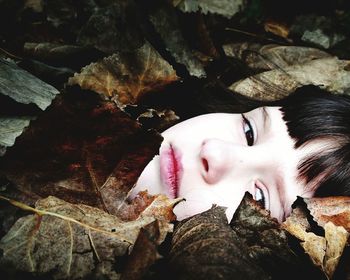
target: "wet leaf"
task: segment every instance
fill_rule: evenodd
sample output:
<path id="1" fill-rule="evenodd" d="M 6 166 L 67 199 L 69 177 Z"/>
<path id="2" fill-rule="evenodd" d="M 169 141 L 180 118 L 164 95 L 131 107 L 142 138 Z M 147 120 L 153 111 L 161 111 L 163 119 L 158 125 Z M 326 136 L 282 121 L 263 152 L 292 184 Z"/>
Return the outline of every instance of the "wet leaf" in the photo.
<path id="1" fill-rule="evenodd" d="M 141 228 L 153 222 L 155 219 L 151 217 L 143 217 L 135 221 L 125 222 L 96 208 L 80 204 L 70 204 L 54 197 L 49 197 L 37 202 L 36 209 L 31 209 L 25 205 L 13 202 L 17 206 L 32 211 L 35 215 L 29 215 L 19 219 L 7 234 L 1 239 L 0 248 L 4 251 L 0 263 L 3 265 L 7 263 L 14 265 L 17 269 L 41 274 L 50 273 L 54 278 L 76 279 L 100 272 L 112 279 L 117 276 L 113 268 L 117 261 L 116 257 L 125 255 L 136 239 Z"/>
<path id="2" fill-rule="evenodd" d="M 174 10 L 164 3 L 161 5 L 150 14 L 150 19 L 153 24 L 155 28 L 162 38 L 167 49 L 175 59 L 177 63 L 184 65 L 191 76 L 194 76 L 200 78 L 204 78 L 206 74 L 203 63 L 195 56 L 195 52 L 191 50 L 188 44 L 184 38 L 181 31 L 178 17 Z"/>
<path id="3" fill-rule="evenodd" d="M 8 96 L 18 102 L 24 104 L 28 104 L 32 103 L 39 107 L 41 110 L 45 110 L 48 107 L 59 92 L 53 87 L 45 83 L 34 76 L 18 67 L 14 62 L 0 58 L 0 93 Z"/>
<path id="4" fill-rule="evenodd" d="M 303 64 L 311 61 L 317 59 L 330 57 L 330 54 L 315 48 L 296 46 L 285 46 L 273 44 L 263 45 L 256 43 L 236 43 L 232 44 L 227 44 L 223 46 L 224 51 L 227 56 L 242 59 L 251 68 L 261 70 L 269 70 L 283 68 L 297 64 Z"/>
<path id="5" fill-rule="evenodd" d="M 334 57 L 332 58 L 328 58 L 316 59 L 303 64 L 297 64 L 280 69 L 273 70 L 261 73 L 237 82 L 231 85 L 229 88 L 234 91 L 249 97 L 260 100 L 278 100 L 288 95 L 298 88 L 304 85 L 315 85 L 334 93 L 344 93 L 350 86 L 350 72 L 347 70 L 349 66 L 349 61 L 345 60 L 340 60 Z"/>
<path id="6" fill-rule="evenodd" d="M 218 14 L 228 18 L 230 18 L 243 9 L 245 5 L 244 1 L 240 0 L 232 0 L 234 1 L 226 0 L 206 0 L 202 1 L 194 0 L 173 0 L 173 5 L 180 9 L 184 12 L 197 12 L 199 11 L 204 14 L 211 13 Z"/>
<path id="7" fill-rule="evenodd" d="M 150 91 L 154 91 L 163 87 L 179 79 L 171 66 L 163 59 L 151 45 L 147 43 L 141 48 L 132 53 L 125 53 L 115 54 L 100 61 L 84 67 L 80 73 L 69 79 L 69 85 L 78 85 L 84 89 L 92 90 L 113 100 L 122 108 L 127 104 L 135 104 L 141 96 Z"/>

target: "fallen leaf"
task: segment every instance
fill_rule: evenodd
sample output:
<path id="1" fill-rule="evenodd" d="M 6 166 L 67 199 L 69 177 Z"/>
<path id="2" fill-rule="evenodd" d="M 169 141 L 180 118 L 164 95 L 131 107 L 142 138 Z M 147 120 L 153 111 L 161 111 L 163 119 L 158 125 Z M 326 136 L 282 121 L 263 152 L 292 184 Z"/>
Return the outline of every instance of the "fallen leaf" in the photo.
<path id="1" fill-rule="evenodd" d="M 312 198 L 305 198 L 304 200 L 307 206 L 307 208 L 310 212 L 313 218 L 320 226 L 324 227 L 328 222 L 332 222 L 335 225 L 344 227 L 350 233 L 350 197 L 346 196 L 339 196 L 337 197 L 330 197 L 320 198 L 316 197 Z"/>
<path id="2" fill-rule="evenodd" d="M 102 95 L 115 101 L 121 109 L 128 104 L 135 104 L 141 96 L 150 91 L 154 91 L 163 87 L 179 79 L 175 72 L 168 62 L 164 60 L 150 44 L 146 43 L 144 46 L 131 53 L 121 53 L 110 56 L 96 63 L 93 63 L 83 68 L 80 73 L 69 79 L 68 85 L 78 85 L 82 88 L 94 91 Z"/>
<path id="3" fill-rule="evenodd" d="M 269 101 L 281 99 L 303 85 L 315 85 L 334 93 L 344 93 L 346 89 L 350 87 L 350 73 L 347 69 L 349 66 L 349 61 L 345 60 L 340 60 L 335 57 L 330 58 L 316 59 L 303 64 L 296 64 L 282 69 L 278 69 L 264 72 L 237 82 L 231 85 L 229 89 L 233 91 L 255 99 Z"/>
<path id="4" fill-rule="evenodd" d="M 34 119 L 35 118 L 31 116 L 17 117 L 4 117 L 0 116 L 0 156 L 4 155 L 6 151 L 6 148 L 14 145 L 15 141 L 16 138 L 20 135 L 21 135 L 25 128 L 29 126 L 30 122 L 30 121 Z"/>
<path id="5" fill-rule="evenodd" d="M 74 69 L 79 69 L 87 64 L 97 60 L 101 58 L 101 54 L 98 53 L 98 51 L 86 47 L 73 45 L 66 45 L 57 43 L 43 42 L 39 43 L 35 42 L 26 42 L 23 48 L 24 54 L 28 57 L 47 63 L 54 66 L 60 66 L 65 68 L 70 67 Z"/>
<path id="6" fill-rule="evenodd" d="M 91 16 L 83 26 L 78 35 L 77 40 L 78 43 L 85 46 L 92 46 L 106 53 L 111 54 L 121 51 L 131 51 L 141 47 L 144 43 L 144 39 L 140 29 L 138 20 L 140 16 L 137 10 L 137 7 L 133 1 L 127 0 L 121 0 L 117 1 L 113 1 L 113 4 L 105 7 L 98 8 Z"/>
<path id="7" fill-rule="evenodd" d="M 0 159 L 0 176 L 4 176 L 12 183 L 14 188 L 43 197 L 50 195 L 58 197 L 72 203 L 81 203 L 102 209 L 114 213 L 125 199 L 127 194 L 134 184 L 146 165 L 158 151 L 162 139 L 160 135 L 155 132 L 143 130 L 140 124 L 118 109 L 112 102 L 102 101 L 98 95 L 90 92 L 82 93 L 78 91 L 61 94 L 48 109 L 36 119 L 26 131 L 18 138 L 15 146 Z"/>
<path id="8" fill-rule="evenodd" d="M 141 228 L 153 222 L 156 219 L 149 217 L 143 217 L 135 221 L 123 222 L 116 217 L 108 214 L 99 209 L 80 204 L 70 204 L 54 197 L 49 197 L 37 202 L 35 209 L 13 201 L 9 201 L 21 208 L 34 212 L 34 215 L 29 215 L 19 219 L 5 236 L 0 240 L 0 248 L 4 251 L 0 260 L 2 266 L 8 263 L 15 266 L 19 270 L 29 271 L 39 275 L 49 273 L 56 278 L 81 279 L 102 270 L 104 274 L 113 280 L 117 275 L 113 268 L 118 260 L 116 257 L 125 255 L 134 243 Z"/>
<path id="9" fill-rule="evenodd" d="M 271 218 L 268 211 L 263 208 L 247 194 L 236 211 L 229 226 L 225 213 L 225 208 L 215 207 L 207 211 L 180 222 L 175 228 L 169 258 L 169 267 L 165 268 L 164 278 L 169 274 L 174 275 L 176 279 L 212 279 L 284 279 L 287 275 L 288 279 L 322 279 L 320 272 L 314 270 L 313 266 L 309 260 L 298 254 L 290 246 L 290 241 L 289 237 L 276 220 Z"/>
<path id="10" fill-rule="evenodd" d="M 288 26 L 286 24 L 269 20 L 264 23 L 264 28 L 266 32 L 268 32 L 272 33 L 277 36 L 287 39 L 290 31 Z"/>
<path id="11" fill-rule="evenodd" d="M 282 227 L 301 241 L 301 245 L 309 256 L 313 263 L 324 272 L 328 279 L 331 279 L 338 266 L 340 260 L 347 243 L 350 233 L 341 225 L 338 226 L 333 223 L 331 218 L 333 213 L 336 217 L 338 211 L 343 211 L 348 208 L 349 198 L 345 197 L 328 197 L 326 198 L 303 198 L 304 204 L 299 203 L 292 213 L 283 224 Z M 324 228 L 324 236 L 316 235 L 313 231 L 312 233 L 313 228 L 308 222 L 311 218 Z M 326 213 L 330 214 L 326 220 L 319 217 L 323 217 L 321 213 Z"/>
<path id="12" fill-rule="evenodd" d="M 160 35 L 167 49 L 171 54 L 177 62 L 185 66 L 190 75 L 195 77 L 202 78 L 206 77 L 206 74 L 203 63 L 195 56 L 195 52 L 191 50 L 188 44 L 184 38 L 181 31 L 180 26 L 179 20 L 177 14 L 170 6 L 165 3 L 163 3 L 153 10 L 149 16 L 152 23 L 156 30 Z"/>
<path id="13" fill-rule="evenodd" d="M 331 279 L 337 267 L 346 245 L 350 234 L 341 226 L 336 226 L 331 222 L 327 222 L 325 226 L 325 238 L 327 242 L 327 247 L 323 264 L 325 272 Z"/>
<path id="14" fill-rule="evenodd" d="M 228 18 L 230 18 L 243 9 L 245 5 L 245 2 L 241 0 L 236 0 L 232 1 L 228 0 L 206 0 L 202 1 L 194 0 L 173 0 L 173 5 L 177 7 L 184 12 L 193 13 L 198 11 L 204 14 L 211 13 L 218 14 Z"/>
<path id="15" fill-rule="evenodd" d="M 18 67 L 13 61 L 0 58 L 0 93 L 8 96 L 18 102 L 24 104 L 28 104 L 32 103 L 39 107 L 41 110 L 45 110 L 51 103 L 54 98 L 59 94 L 59 91 L 50 85 L 40 80 L 26 71 Z"/>
<path id="16" fill-rule="evenodd" d="M 331 55 L 325 52 L 315 48 L 298 46 L 286 46 L 273 44 L 263 45 L 256 43 L 245 42 L 243 43 L 225 44 L 223 47 L 225 54 L 229 57 L 237 58 L 242 60 L 251 68 L 261 70 L 269 70 L 283 68 L 297 64 L 303 64 L 311 61 L 317 59 L 331 57 Z"/>
<path id="17" fill-rule="evenodd" d="M 24 4 L 25 9 L 26 8 L 29 8 L 38 13 L 44 12 L 43 11 L 43 1 L 41 0 L 26 0 Z"/>
<path id="18" fill-rule="evenodd" d="M 155 241 L 159 239 L 159 229 L 157 223 L 154 222 L 142 228 L 141 229 L 137 239 L 133 247 L 133 249 L 122 273 L 121 279 L 129 280 L 138 279 L 142 279 L 148 272 L 149 267 L 162 257 L 158 254 L 158 245 Z"/>

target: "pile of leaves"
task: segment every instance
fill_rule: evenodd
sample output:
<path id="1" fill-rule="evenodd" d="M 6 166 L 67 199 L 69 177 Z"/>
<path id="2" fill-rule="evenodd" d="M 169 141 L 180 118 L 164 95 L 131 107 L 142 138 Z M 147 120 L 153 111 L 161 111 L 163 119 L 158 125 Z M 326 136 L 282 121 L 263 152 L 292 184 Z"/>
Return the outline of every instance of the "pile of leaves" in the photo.
<path id="1" fill-rule="evenodd" d="M 215 111 L 220 104 L 240 95 L 239 100 L 274 100 L 282 98 L 303 85 L 315 85 L 335 93 L 350 93 L 349 51 L 350 47 L 350 15 L 347 1 L 339 1 L 322 4 L 315 0 L 306 4 L 298 1 L 226 0 L 174 0 L 170 1 L 108 0 L 57 1 L 49 0 L 0 0 L 0 268 L 2 278 L 105 279 L 273 279 L 307 277 L 311 279 L 349 279 L 349 267 L 349 198 L 299 199 L 291 215 L 281 226 L 247 194 L 229 225 L 222 207 L 216 207 L 177 224 L 172 208 L 180 201 L 142 193 L 132 201 L 127 200 L 128 194 L 145 166 L 158 151 L 162 139 L 160 132 L 178 121 L 205 112 Z M 247 110 L 249 101 L 237 103 L 237 111 Z"/>

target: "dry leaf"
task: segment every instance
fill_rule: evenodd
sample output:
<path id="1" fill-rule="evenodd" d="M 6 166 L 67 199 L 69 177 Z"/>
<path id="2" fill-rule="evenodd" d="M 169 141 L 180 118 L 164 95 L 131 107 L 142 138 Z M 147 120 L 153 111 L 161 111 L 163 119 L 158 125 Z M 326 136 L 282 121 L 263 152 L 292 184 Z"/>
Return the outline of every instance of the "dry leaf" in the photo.
<path id="1" fill-rule="evenodd" d="M 323 58 L 331 57 L 331 55 L 325 52 L 315 48 L 296 46 L 285 46 L 273 44 L 263 45 L 256 43 L 244 42 L 246 43 L 241 43 L 227 44 L 223 46 L 224 51 L 227 56 L 241 59 L 251 68 L 261 70 L 269 70 L 287 67 L 296 64 L 304 64 L 313 60 Z"/>
<path id="2" fill-rule="evenodd" d="M 301 244 L 305 251 L 310 257 L 313 263 L 320 268 L 322 268 L 324 260 L 326 248 L 326 240 L 324 237 L 318 236 L 313 233 L 307 232 L 305 232 L 303 237 L 305 241 L 301 243 Z"/>
<path id="3" fill-rule="evenodd" d="M 346 197 L 329 197 L 327 198 L 318 198 L 302 199 L 306 204 L 299 205 L 294 209 L 291 215 L 283 224 L 283 228 L 302 241 L 301 244 L 305 251 L 310 257 L 314 264 L 324 272 L 328 279 L 331 279 L 337 267 L 346 245 L 350 234 L 346 231 L 344 227 L 340 225 L 338 226 L 332 223 L 332 214 L 336 215 L 340 212 L 345 214 L 350 200 Z M 321 226 L 324 228 L 325 236 L 320 236 L 310 232 L 312 228 L 308 222 L 308 216 L 311 214 L 313 219 Z M 320 213 L 327 213 L 330 215 L 325 217 Z M 306 212 L 305 205 L 310 212 L 310 214 Z M 340 224 L 340 220 L 334 219 Z"/>
<path id="4" fill-rule="evenodd" d="M 179 79 L 169 63 L 163 59 L 153 47 L 148 42 L 144 46 L 130 53 L 121 53 L 110 56 L 96 63 L 93 63 L 83 68 L 80 73 L 69 79 L 68 85 L 78 85 L 82 88 L 94 91 L 114 100 L 121 109 L 128 104 L 135 104 L 141 96 L 150 91 L 154 91 L 163 87 Z"/>
<path id="5" fill-rule="evenodd" d="M 286 39 L 287 37 L 288 39 L 289 33 L 290 31 L 288 26 L 287 25 L 280 22 L 270 21 L 268 21 L 264 23 L 264 28 L 266 32 L 268 32 L 273 33 L 273 34 Z"/>
<path id="6" fill-rule="evenodd" d="M 17 206 L 35 213 L 19 219 L 11 229 L 1 240 L 0 244 L 3 254 L 0 261 L 2 265 L 10 264 L 17 269 L 42 274 L 49 273 L 55 278 L 74 279 L 83 278 L 100 272 L 112 279 L 116 279 L 117 275 L 113 268 L 119 262 L 116 257 L 125 255 L 134 243 L 141 228 L 153 222 L 155 219 L 151 217 L 143 217 L 135 221 L 125 222 L 96 208 L 80 204 L 70 204 L 54 197 L 49 197 L 37 202 L 36 209 L 11 201 Z"/>
<path id="7" fill-rule="evenodd" d="M 334 197 L 316 198 L 318 197 L 304 199 L 308 209 L 313 217 L 313 218 L 320 226 L 325 227 L 327 222 L 331 222 L 336 225 L 344 227 L 350 233 L 350 197 L 346 196 L 340 196 L 338 197 Z"/>
<path id="8" fill-rule="evenodd" d="M 340 60 L 334 57 L 313 60 L 303 64 L 296 64 L 282 69 L 278 69 L 265 72 L 256 75 L 237 82 L 231 85 L 229 88 L 234 91 L 244 95 L 255 99 L 268 101 L 281 99 L 303 85 L 315 85 L 334 93 L 343 93 L 346 89 L 350 88 L 350 72 L 346 69 L 350 66 L 350 62 L 346 60 Z"/>
<path id="9" fill-rule="evenodd" d="M 13 61 L 0 58 L 0 93 L 8 96 L 19 103 L 24 104 L 30 104 L 32 103 L 39 107 L 41 110 L 45 110 L 51 103 L 54 98 L 59 94 L 59 91 L 50 85 L 40 80 L 26 71 L 18 67 Z"/>
<path id="10" fill-rule="evenodd" d="M 243 9 L 245 2 L 241 0 L 234 0 L 236 1 L 228 0 L 200 0 L 202 1 L 196 0 L 173 0 L 173 5 L 177 7 L 183 11 L 183 12 L 187 12 L 191 13 L 200 11 L 201 13 L 205 14 L 209 13 L 213 13 L 218 14 L 230 18 Z"/>
<path id="11" fill-rule="evenodd" d="M 162 4 L 150 14 L 150 20 L 161 37 L 167 49 L 175 59 L 177 63 L 183 64 L 186 68 L 190 75 L 195 77 L 202 78 L 206 77 L 206 72 L 202 63 L 195 55 L 195 53 L 189 46 L 182 34 L 178 17 L 178 15 L 175 10 L 165 3 Z"/>
<path id="12" fill-rule="evenodd" d="M 336 269 L 345 247 L 347 243 L 349 237 L 349 233 L 341 226 L 335 226 L 332 222 L 328 222 L 325 226 L 325 238 L 327 242 L 327 247 L 325 255 L 324 263 L 323 264 L 325 272 L 331 279 Z"/>

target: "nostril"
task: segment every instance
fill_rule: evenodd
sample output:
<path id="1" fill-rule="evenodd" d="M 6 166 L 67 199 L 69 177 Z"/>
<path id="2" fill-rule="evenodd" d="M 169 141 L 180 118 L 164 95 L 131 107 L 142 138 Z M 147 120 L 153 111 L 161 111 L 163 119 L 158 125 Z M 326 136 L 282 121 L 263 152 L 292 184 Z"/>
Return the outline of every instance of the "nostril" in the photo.
<path id="1" fill-rule="evenodd" d="M 208 162 L 204 157 L 202 160 L 202 163 L 206 172 L 210 171 L 209 170 L 209 166 Z"/>

